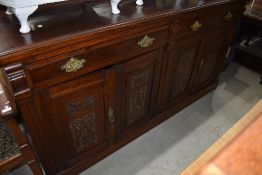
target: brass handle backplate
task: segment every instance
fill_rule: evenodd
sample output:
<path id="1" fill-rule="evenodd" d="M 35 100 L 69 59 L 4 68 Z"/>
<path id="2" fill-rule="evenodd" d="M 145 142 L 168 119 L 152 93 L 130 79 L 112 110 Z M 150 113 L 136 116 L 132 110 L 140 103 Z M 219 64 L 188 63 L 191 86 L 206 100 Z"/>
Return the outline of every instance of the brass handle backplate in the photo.
<path id="1" fill-rule="evenodd" d="M 196 21 L 191 25 L 191 29 L 194 31 L 195 31 L 199 30 L 202 26 L 202 23 L 198 22 L 200 21 Z"/>
<path id="2" fill-rule="evenodd" d="M 229 12 L 223 17 L 226 18 L 224 19 L 228 21 L 232 19 L 233 16 L 231 12 Z"/>
<path id="3" fill-rule="evenodd" d="M 61 66 L 61 70 L 65 70 L 65 72 L 76 72 L 80 69 L 84 67 L 85 61 L 86 63 L 85 59 L 79 59 L 72 57 L 71 59 L 67 61 L 65 65 Z"/>
<path id="4" fill-rule="evenodd" d="M 109 123 L 113 123 L 115 121 L 114 112 L 112 108 L 113 107 L 109 107 L 108 112 L 108 119 Z"/>
<path id="5" fill-rule="evenodd" d="M 147 47 L 151 45 L 152 45 L 155 40 L 155 39 L 150 37 L 147 35 L 146 34 L 142 40 L 138 42 L 138 45 L 143 48 Z"/>

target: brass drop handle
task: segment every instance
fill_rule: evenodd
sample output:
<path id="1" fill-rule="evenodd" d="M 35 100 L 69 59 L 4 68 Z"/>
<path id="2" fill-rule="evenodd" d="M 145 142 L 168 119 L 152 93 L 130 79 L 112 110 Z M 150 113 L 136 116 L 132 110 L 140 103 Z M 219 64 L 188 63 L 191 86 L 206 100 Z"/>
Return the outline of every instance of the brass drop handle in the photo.
<path id="1" fill-rule="evenodd" d="M 82 68 L 83 68 L 86 61 L 84 60 L 86 59 L 78 59 L 73 57 L 71 58 L 67 61 L 65 65 L 61 66 L 61 70 L 65 70 L 64 71 L 69 73 L 70 72 L 76 72 Z"/>
<path id="2" fill-rule="evenodd" d="M 202 26 L 202 23 L 198 22 L 200 21 L 196 21 L 191 25 L 191 29 L 194 31 L 195 31 L 199 30 Z"/>
<path id="3" fill-rule="evenodd" d="M 113 123 L 114 123 L 115 119 L 114 112 L 111 106 L 110 108 L 109 106 L 108 111 L 108 120 L 110 124 Z"/>
<path id="4" fill-rule="evenodd" d="M 155 40 L 155 38 L 150 37 L 147 35 L 145 35 L 143 39 L 138 42 L 138 46 L 139 46 L 143 48 L 148 47 L 148 46 L 152 45 Z"/>
<path id="5" fill-rule="evenodd" d="M 232 13 L 230 11 L 224 16 L 225 20 L 230 21 L 233 17 Z"/>

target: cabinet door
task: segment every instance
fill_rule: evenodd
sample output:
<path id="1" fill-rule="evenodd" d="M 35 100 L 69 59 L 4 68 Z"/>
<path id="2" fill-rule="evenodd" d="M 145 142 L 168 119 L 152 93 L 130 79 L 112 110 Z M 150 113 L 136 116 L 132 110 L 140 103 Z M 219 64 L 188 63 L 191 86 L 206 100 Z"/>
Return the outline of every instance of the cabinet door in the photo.
<path id="1" fill-rule="evenodd" d="M 158 87 L 161 62 L 162 49 L 158 49 L 145 54 L 139 56 L 130 61 L 124 63 L 118 66 L 118 73 L 121 84 L 119 87 L 119 92 L 121 92 L 121 122 L 121 134 L 125 134 L 135 128 L 140 126 L 144 122 L 150 118 L 154 112 L 154 109 L 156 101 L 156 92 Z"/>
<path id="2" fill-rule="evenodd" d="M 46 148 L 49 149 L 53 149 L 60 153 L 61 159 L 59 163 L 66 167 L 71 166 L 83 159 L 88 159 L 88 157 L 93 156 L 109 146 L 114 138 L 114 130 L 112 129 L 114 124 L 114 114 L 115 104 L 114 71 L 110 70 L 106 71 L 102 71 L 88 75 L 83 76 L 83 77 L 54 86 L 47 89 L 43 98 L 46 104 L 47 108 L 44 109 L 48 111 L 45 117 L 49 118 L 50 127 L 53 131 L 53 135 L 48 136 L 53 139 L 57 144 L 55 148 Z M 107 115 L 111 115 L 110 121 Z"/>
<path id="3" fill-rule="evenodd" d="M 163 87 L 162 94 L 160 98 L 161 103 L 162 107 L 166 106 L 166 105 L 174 103 L 186 97 L 189 92 L 192 80 L 196 66 L 197 59 L 201 53 L 201 49 L 203 44 L 202 40 L 202 36 L 197 36 L 191 37 L 191 35 L 185 38 L 176 40 L 171 43 L 170 50 L 170 55 L 167 61 L 167 74 L 163 75 L 165 80 L 163 83 Z"/>
<path id="4" fill-rule="evenodd" d="M 193 88 L 193 91 L 196 91 L 205 86 L 209 84 L 214 82 L 216 80 L 220 70 L 218 70 L 224 62 L 224 53 L 225 47 L 224 49 L 225 43 L 225 35 L 227 27 L 226 26 L 222 26 L 215 29 L 211 32 L 209 33 L 205 43 L 204 49 L 204 53 L 200 59 L 199 63 L 198 72 L 196 75 L 196 77 Z"/>

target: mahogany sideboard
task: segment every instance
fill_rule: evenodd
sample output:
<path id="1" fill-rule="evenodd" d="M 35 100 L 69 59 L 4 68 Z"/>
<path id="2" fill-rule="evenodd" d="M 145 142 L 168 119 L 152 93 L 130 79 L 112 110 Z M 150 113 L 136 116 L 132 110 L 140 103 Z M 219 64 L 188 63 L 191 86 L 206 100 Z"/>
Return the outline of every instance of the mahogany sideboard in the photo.
<path id="1" fill-rule="evenodd" d="M 4 15 L 4 8 L 0 8 L 0 66 L 5 72 L 4 78 L 10 83 L 23 124 L 33 145 L 34 150 L 47 174 L 77 174 L 123 146 L 168 118 L 209 92 L 217 86 L 218 78 L 224 63 L 230 41 L 235 33 L 239 19 L 244 9 L 245 1 L 235 0 L 146 0 L 142 7 L 127 1 L 120 5 L 121 14 L 113 16 L 110 12 L 110 7 L 107 3 L 91 5 L 83 2 L 52 8 L 41 9 L 28 19 L 33 32 L 26 34 L 20 34 L 17 30 L 20 24 L 15 17 Z"/>

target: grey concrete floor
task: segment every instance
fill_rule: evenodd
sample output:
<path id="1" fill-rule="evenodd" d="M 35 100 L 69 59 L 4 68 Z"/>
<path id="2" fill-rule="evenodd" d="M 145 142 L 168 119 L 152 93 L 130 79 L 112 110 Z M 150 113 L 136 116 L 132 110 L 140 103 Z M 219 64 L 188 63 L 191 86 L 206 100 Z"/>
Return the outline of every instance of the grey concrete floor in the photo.
<path id="1" fill-rule="evenodd" d="M 178 175 L 182 171 L 229 129 L 253 106 L 262 98 L 262 86 L 258 84 L 259 80 L 259 75 L 233 62 L 228 69 L 221 76 L 218 88 L 175 115 L 171 118 L 119 150 L 83 172 L 79 175 L 172 175 Z M 21 168 L 9 174 L 11 175 L 25 175 L 30 174 L 26 166 Z"/>

